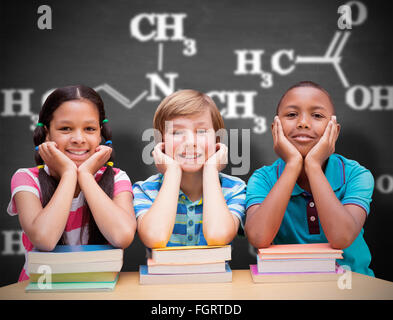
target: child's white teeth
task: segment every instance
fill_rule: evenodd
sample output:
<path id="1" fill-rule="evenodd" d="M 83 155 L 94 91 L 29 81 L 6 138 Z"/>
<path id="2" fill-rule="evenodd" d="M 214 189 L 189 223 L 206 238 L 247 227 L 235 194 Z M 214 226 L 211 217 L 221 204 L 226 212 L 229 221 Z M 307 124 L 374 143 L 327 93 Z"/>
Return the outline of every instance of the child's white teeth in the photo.
<path id="1" fill-rule="evenodd" d="M 200 157 L 200 154 L 196 154 L 196 155 L 189 156 L 183 155 L 180 156 L 186 159 L 194 159 Z"/>
<path id="2" fill-rule="evenodd" d="M 87 152 L 88 151 L 69 151 L 70 153 L 78 155 L 81 155 Z"/>

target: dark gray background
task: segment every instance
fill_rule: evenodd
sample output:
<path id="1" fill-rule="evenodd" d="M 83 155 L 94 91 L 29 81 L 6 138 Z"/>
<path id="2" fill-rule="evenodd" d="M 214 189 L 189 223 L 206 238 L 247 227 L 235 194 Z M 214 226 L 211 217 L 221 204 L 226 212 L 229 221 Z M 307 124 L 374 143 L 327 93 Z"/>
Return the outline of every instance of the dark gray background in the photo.
<path id="1" fill-rule="evenodd" d="M 0 141 L 2 177 L 0 181 L 1 199 L 0 232 L 0 286 L 16 282 L 24 261 L 24 256 L 17 253 L 6 255 L 6 231 L 20 230 L 18 218 L 8 216 L 6 209 L 10 196 L 10 178 L 18 168 L 34 166 L 31 124 L 30 116 L 19 116 L 20 107 L 14 106 L 15 116 L 5 116 L 5 89 L 33 90 L 29 97 L 31 114 L 38 114 L 42 97 L 51 88 L 80 83 L 96 88 L 106 83 L 131 101 L 145 90 L 150 91 L 149 73 L 165 74 L 171 72 L 177 74 L 175 89 L 192 88 L 205 92 L 218 91 L 254 91 L 254 113 L 266 119 L 267 131 L 262 134 L 251 133 L 251 159 L 250 170 L 240 177 L 246 181 L 257 168 L 270 164 L 276 159 L 272 146 L 270 127 L 278 100 L 289 86 L 300 80 L 312 80 L 318 82 L 329 91 L 334 101 L 342 128 L 335 152 L 356 160 L 372 171 L 376 181 L 383 182 L 379 190 L 375 189 L 370 214 L 365 225 L 365 237 L 373 256 L 371 265 L 377 277 L 393 281 L 393 241 L 389 233 L 393 224 L 392 207 L 393 172 L 392 167 L 392 99 L 377 111 L 368 106 L 361 110 L 349 107 L 344 97 L 352 86 L 361 85 L 368 90 L 373 86 L 392 86 L 392 1 L 359 1 L 367 7 L 367 18 L 360 26 L 354 26 L 341 54 L 341 67 L 350 85 L 346 89 L 331 64 L 297 64 L 293 72 L 284 76 L 273 72 L 273 86 L 263 89 L 259 84 L 261 80 L 257 75 L 236 76 L 237 59 L 235 49 L 264 50 L 261 69 L 272 73 L 270 61 L 273 54 L 282 49 L 294 50 L 295 54 L 305 56 L 323 56 L 337 31 L 338 9 L 345 1 L 138 1 L 1 1 L 0 84 Z M 142 99 L 131 109 L 126 108 L 107 92 L 99 91 L 106 105 L 106 109 L 113 131 L 113 142 L 116 153 L 115 165 L 127 172 L 133 182 L 145 179 L 156 172 L 154 166 L 143 164 L 141 153 L 149 142 L 142 141 L 142 132 L 152 126 L 153 114 L 159 102 Z M 178 41 L 164 41 L 163 71 L 157 72 L 158 42 L 153 41 L 141 42 L 130 35 L 130 20 L 140 13 L 186 13 L 187 17 L 184 21 L 184 36 L 196 40 L 197 54 L 185 57 L 183 43 Z M 233 242 L 232 268 L 245 269 L 255 261 L 245 237 L 239 235 Z M 137 238 L 125 252 L 123 271 L 135 271 L 146 260 L 143 246 Z M 52 8 L 52 30 L 40 30 L 36 24 L 40 16 L 36 11 L 44 3 Z M 228 129 L 253 128 L 253 118 L 224 119 Z M 226 102 L 213 97 L 221 111 L 226 107 Z M 143 32 L 155 30 L 145 22 Z M 282 65 L 287 67 L 291 64 L 284 56 Z M 356 98 L 359 105 L 363 96 L 358 92 Z M 232 162 L 224 172 L 231 174 Z M 158 90 L 161 100 L 164 95 Z M 239 108 L 240 117 L 244 109 Z"/>

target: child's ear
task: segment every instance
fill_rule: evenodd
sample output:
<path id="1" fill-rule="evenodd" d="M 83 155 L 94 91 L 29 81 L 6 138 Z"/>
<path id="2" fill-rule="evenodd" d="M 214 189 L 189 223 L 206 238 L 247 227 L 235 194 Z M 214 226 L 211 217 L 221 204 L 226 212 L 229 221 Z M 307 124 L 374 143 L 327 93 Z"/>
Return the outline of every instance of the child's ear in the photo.
<path id="1" fill-rule="evenodd" d="M 49 132 L 46 126 L 44 126 L 45 134 L 45 142 L 46 142 L 50 141 Z"/>
<path id="2" fill-rule="evenodd" d="M 336 125 L 337 127 L 336 140 L 336 142 L 338 138 L 340 133 L 341 128 L 340 124 L 337 123 Z"/>
<path id="3" fill-rule="evenodd" d="M 333 122 L 336 126 L 336 134 L 335 141 L 337 141 L 340 131 L 341 127 L 339 123 L 337 123 L 337 117 L 338 116 L 334 115 L 330 118 L 334 121 Z"/>
<path id="4" fill-rule="evenodd" d="M 273 119 L 273 122 L 271 124 L 271 132 L 273 135 L 274 125 L 275 121 Z M 275 118 L 274 117 L 274 119 L 275 119 Z"/>

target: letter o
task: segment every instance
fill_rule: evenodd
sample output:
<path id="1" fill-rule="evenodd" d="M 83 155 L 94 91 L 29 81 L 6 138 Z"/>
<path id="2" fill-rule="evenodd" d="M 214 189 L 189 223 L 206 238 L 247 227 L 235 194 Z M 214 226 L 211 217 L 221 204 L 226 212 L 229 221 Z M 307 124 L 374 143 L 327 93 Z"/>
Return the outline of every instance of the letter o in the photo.
<path id="1" fill-rule="evenodd" d="M 376 182 L 376 186 L 377 190 L 383 194 L 386 194 L 393 193 L 393 177 L 392 175 L 384 174 L 380 176 L 379 176 Z"/>
<path id="2" fill-rule="evenodd" d="M 347 90 L 345 98 L 347 103 L 351 108 L 359 111 L 367 109 L 370 105 L 372 100 L 372 96 L 369 89 L 367 87 L 360 85 L 355 85 L 357 86 L 353 86 L 348 90 Z M 355 100 L 355 95 L 357 91 L 360 91 L 361 93 L 362 100 L 360 104 L 357 104 Z"/>
<path id="3" fill-rule="evenodd" d="M 353 15 L 353 10 L 351 10 L 352 14 L 352 25 L 355 26 L 362 24 L 367 18 L 367 7 L 362 3 L 358 1 L 350 1 L 345 4 L 347 5 L 351 7 L 352 7 L 356 6 L 358 10 L 358 15 L 356 20 L 354 20 Z"/>

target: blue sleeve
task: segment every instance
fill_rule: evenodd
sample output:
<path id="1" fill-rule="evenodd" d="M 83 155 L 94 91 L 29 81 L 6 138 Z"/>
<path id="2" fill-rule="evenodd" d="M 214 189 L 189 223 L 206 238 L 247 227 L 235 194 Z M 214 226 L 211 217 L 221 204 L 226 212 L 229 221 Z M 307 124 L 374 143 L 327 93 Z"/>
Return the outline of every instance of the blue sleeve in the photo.
<path id="1" fill-rule="evenodd" d="M 134 208 L 136 217 L 137 218 L 148 211 L 148 210 L 152 205 L 154 201 L 148 195 L 143 188 L 143 184 L 138 182 L 133 185 L 133 195 L 134 193 L 133 204 Z"/>
<path id="2" fill-rule="evenodd" d="M 374 179 L 370 171 L 360 165 L 353 169 L 350 176 L 346 177 L 347 181 L 346 191 L 344 196 L 341 200 L 343 205 L 348 204 L 353 204 L 361 207 L 365 210 L 368 216 L 370 209 L 370 204 L 372 200 L 372 196 L 374 188 Z"/>
<path id="3" fill-rule="evenodd" d="M 234 215 L 238 217 L 241 223 L 242 228 L 244 228 L 245 218 L 246 185 L 243 181 L 240 183 L 236 184 L 236 186 L 231 191 L 229 198 L 225 197 L 226 203 L 230 212 Z"/>
<path id="4" fill-rule="evenodd" d="M 247 185 L 246 202 L 246 210 L 251 206 L 256 204 L 260 204 L 267 196 L 277 180 L 273 181 L 269 174 L 266 167 L 262 167 L 254 172 L 250 178 Z"/>

